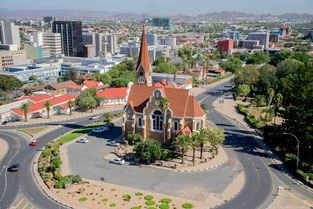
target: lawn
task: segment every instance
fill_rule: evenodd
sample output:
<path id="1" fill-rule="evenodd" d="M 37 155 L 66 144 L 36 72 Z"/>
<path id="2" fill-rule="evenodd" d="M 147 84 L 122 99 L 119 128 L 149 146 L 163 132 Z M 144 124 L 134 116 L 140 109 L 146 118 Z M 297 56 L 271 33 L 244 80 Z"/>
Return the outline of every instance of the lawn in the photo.
<path id="1" fill-rule="evenodd" d="M 49 127 L 45 126 L 44 127 L 40 127 L 25 129 L 18 129 L 16 130 L 32 136 L 35 134 L 37 134 L 41 132 L 42 131 L 43 131 Z"/>

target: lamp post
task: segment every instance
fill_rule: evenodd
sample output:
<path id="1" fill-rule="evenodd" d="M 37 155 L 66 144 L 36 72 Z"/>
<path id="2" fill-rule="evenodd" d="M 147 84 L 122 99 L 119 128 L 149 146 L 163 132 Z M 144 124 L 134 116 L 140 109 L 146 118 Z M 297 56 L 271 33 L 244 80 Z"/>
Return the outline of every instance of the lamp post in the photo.
<path id="1" fill-rule="evenodd" d="M 296 167 L 298 170 L 299 156 L 299 141 L 297 137 L 293 134 L 291 133 L 283 132 L 283 134 L 287 135 L 291 135 L 292 136 L 296 139 L 298 144 L 297 147 L 297 167 Z"/>

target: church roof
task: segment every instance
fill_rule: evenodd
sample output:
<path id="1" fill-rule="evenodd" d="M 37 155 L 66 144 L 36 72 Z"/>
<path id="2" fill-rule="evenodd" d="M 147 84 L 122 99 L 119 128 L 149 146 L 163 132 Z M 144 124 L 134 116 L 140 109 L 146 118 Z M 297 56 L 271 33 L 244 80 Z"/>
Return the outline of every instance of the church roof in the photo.
<path id="1" fill-rule="evenodd" d="M 145 72 L 149 72 L 150 64 L 150 59 L 149 55 L 147 42 L 146 40 L 145 29 L 143 29 L 141 44 L 140 51 L 138 59 L 137 68 L 136 68 L 138 71 L 138 68 L 140 65 L 141 64 L 145 71 Z"/>
<path id="2" fill-rule="evenodd" d="M 172 116 L 181 117 L 201 117 L 205 115 L 205 114 L 201 107 L 195 99 L 194 96 L 189 95 L 189 90 L 166 87 L 145 86 L 137 85 L 132 85 L 129 94 L 127 104 L 132 103 L 132 108 L 135 110 L 133 111 L 142 113 L 150 97 L 152 96 L 155 89 L 160 89 L 165 97 L 169 99 L 170 104 L 170 108 L 173 114 Z"/>

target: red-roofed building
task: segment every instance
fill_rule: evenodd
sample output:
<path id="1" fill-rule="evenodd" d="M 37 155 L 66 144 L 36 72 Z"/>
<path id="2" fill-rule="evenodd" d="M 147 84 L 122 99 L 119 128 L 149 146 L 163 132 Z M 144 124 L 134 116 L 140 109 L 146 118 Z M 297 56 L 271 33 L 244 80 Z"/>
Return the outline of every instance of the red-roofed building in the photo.
<path id="1" fill-rule="evenodd" d="M 165 144 L 170 144 L 179 131 L 190 134 L 194 131 L 198 131 L 202 128 L 206 128 L 206 115 L 193 95 L 189 95 L 189 89 L 183 89 L 168 87 L 167 84 L 162 81 L 157 84 L 157 86 L 150 86 L 146 84 L 140 83 L 136 85 L 129 83 L 126 98 L 126 104 L 124 108 L 123 121 L 123 137 L 127 138 L 130 134 L 139 134 L 146 138 L 150 138 Z M 161 107 L 161 98 L 166 97 L 169 101 L 169 107 L 164 113 Z M 147 50 L 145 44 L 144 45 L 145 40 L 143 37 L 142 41 L 141 50 Z M 141 63 L 137 69 L 137 75 L 142 71 Z M 165 127 L 163 127 L 163 122 L 165 119 Z M 145 76 L 151 76 L 148 72 Z"/>
<path id="2" fill-rule="evenodd" d="M 97 91 L 101 91 L 105 89 L 107 89 L 111 86 L 108 84 L 104 84 L 101 82 L 95 81 L 91 81 L 85 80 L 83 84 L 84 85 L 81 85 L 71 84 L 67 86 L 67 93 L 74 93 L 78 94 L 80 92 L 89 88 L 93 88 L 93 87 L 97 89 Z"/>
<path id="3" fill-rule="evenodd" d="M 158 87 L 163 87 L 178 88 L 182 86 L 178 84 L 176 84 L 176 83 L 164 80 L 165 81 L 163 81 L 153 84 L 153 86 Z"/>
<path id="4" fill-rule="evenodd" d="M 28 117 L 32 117 L 35 118 L 40 117 L 48 115 L 47 114 L 46 107 L 45 109 L 44 104 L 48 101 L 50 101 L 51 105 L 50 115 L 56 114 L 60 114 L 65 113 L 69 111 L 67 104 L 68 101 L 75 101 L 75 99 L 79 96 L 72 94 L 68 94 L 46 100 L 42 101 L 32 104 L 29 106 L 30 110 L 28 113 Z M 12 110 L 15 118 L 15 120 L 23 120 L 24 118 L 24 113 L 20 108 Z"/>
<path id="5" fill-rule="evenodd" d="M 106 97 L 105 98 L 105 100 L 100 104 L 101 106 L 118 105 L 124 105 L 126 102 L 126 97 L 127 87 L 123 87 L 125 88 L 112 88 L 100 91 L 96 93 L 99 98 L 102 96 Z"/>

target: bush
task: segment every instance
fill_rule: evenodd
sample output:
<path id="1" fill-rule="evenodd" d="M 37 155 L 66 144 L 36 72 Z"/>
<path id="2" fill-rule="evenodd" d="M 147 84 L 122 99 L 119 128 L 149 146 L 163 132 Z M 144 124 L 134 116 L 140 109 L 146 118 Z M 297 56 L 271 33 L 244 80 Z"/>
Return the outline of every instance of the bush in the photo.
<path id="1" fill-rule="evenodd" d="M 181 206 L 186 209 L 190 209 L 194 207 L 191 203 L 186 203 Z"/>
<path id="2" fill-rule="evenodd" d="M 47 181 L 51 180 L 51 176 L 50 173 L 45 173 L 44 176 L 45 181 Z"/>
<path id="3" fill-rule="evenodd" d="M 114 117 L 121 117 L 122 115 L 122 113 L 120 112 L 116 112 L 118 113 L 114 113 Z"/>
<path id="4" fill-rule="evenodd" d="M 80 197 L 79 201 L 86 201 L 88 199 L 85 197 L 81 198 Z"/>
<path id="5" fill-rule="evenodd" d="M 116 203 L 112 203 L 108 206 L 113 207 L 117 206 L 116 205 Z"/>
<path id="6" fill-rule="evenodd" d="M 155 205 L 155 202 L 152 200 L 150 200 L 146 202 L 146 205 L 151 206 L 151 205 Z"/>
<path id="7" fill-rule="evenodd" d="M 169 205 L 165 204 L 162 204 L 158 207 L 161 209 L 169 209 L 170 208 Z"/>
<path id="8" fill-rule="evenodd" d="M 130 209 L 141 209 L 141 207 L 135 206 L 137 207 L 133 207 Z"/>
<path id="9" fill-rule="evenodd" d="M 150 195 L 148 195 L 143 198 L 146 200 L 152 200 L 154 197 Z"/>
<path id="10" fill-rule="evenodd" d="M 136 196 L 141 196 L 143 194 L 140 192 L 135 193 Z"/>
<path id="11" fill-rule="evenodd" d="M 102 199 L 102 202 L 107 202 L 108 200 L 109 199 L 106 198 Z"/>
<path id="12" fill-rule="evenodd" d="M 50 149 L 45 149 L 42 153 L 42 155 L 46 158 L 50 156 L 52 152 Z"/>
<path id="13" fill-rule="evenodd" d="M 112 118 L 111 117 L 107 117 L 105 121 L 107 122 L 111 122 L 112 120 Z"/>
<path id="14" fill-rule="evenodd" d="M 123 198 L 128 200 L 129 202 L 131 198 L 132 197 L 128 194 L 122 196 Z"/>
<path id="15" fill-rule="evenodd" d="M 172 202 L 172 200 L 167 198 L 165 198 L 160 201 L 163 203 L 169 204 L 168 203 Z"/>
<path id="16" fill-rule="evenodd" d="M 142 135 L 138 134 L 132 134 L 127 136 L 128 140 L 128 141 L 130 145 L 138 143 L 144 141 L 144 139 Z"/>
<path id="17" fill-rule="evenodd" d="M 112 115 L 110 113 L 106 113 L 103 115 L 107 118 L 108 117 L 112 118 Z"/>
<path id="18" fill-rule="evenodd" d="M 64 177 L 60 174 L 58 173 L 54 175 L 54 179 L 58 181 L 59 181 Z"/>
<path id="19" fill-rule="evenodd" d="M 140 142 L 135 145 L 134 149 L 133 149 L 136 155 L 143 158 L 148 161 L 152 161 L 161 159 L 162 157 L 162 150 L 161 145 L 158 141 L 149 139 L 145 139 L 147 140 Z"/>

